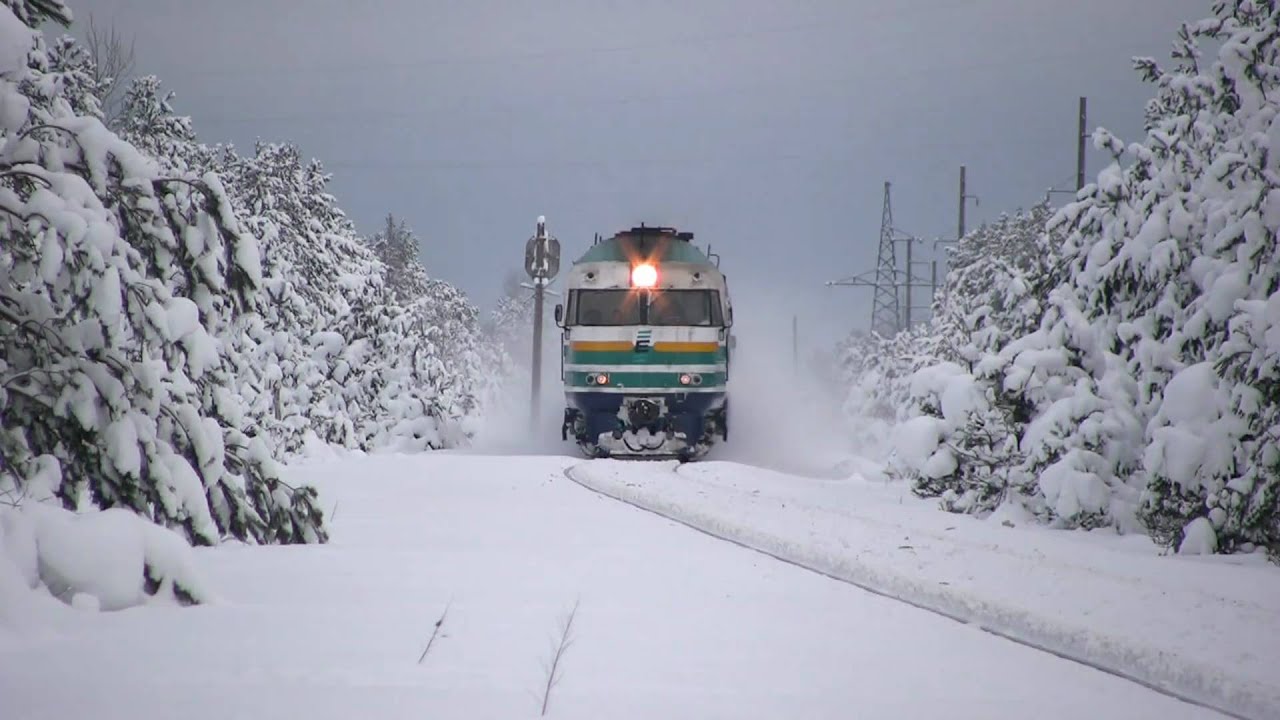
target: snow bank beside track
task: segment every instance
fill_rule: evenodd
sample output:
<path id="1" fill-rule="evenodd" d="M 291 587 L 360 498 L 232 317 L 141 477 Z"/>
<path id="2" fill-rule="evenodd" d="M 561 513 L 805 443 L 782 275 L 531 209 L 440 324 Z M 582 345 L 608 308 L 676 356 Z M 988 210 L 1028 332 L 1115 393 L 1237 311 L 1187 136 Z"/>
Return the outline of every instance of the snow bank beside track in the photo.
<path id="1" fill-rule="evenodd" d="M 728 463 L 686 465 L 593 461 L 570 468 L 566 474 L 580 485 L 721 538 L 932 611 L 1238 717 L 1280 717 L 1280 684 L 1273 671 L 1280 659 L 1280 572 L 1259 558 L 1185 558 L 1160 556 L 1145 538 L 1052 531 L 941 513 L 902 488 L 854 479 L 834 482 L 795 477 Z"/>

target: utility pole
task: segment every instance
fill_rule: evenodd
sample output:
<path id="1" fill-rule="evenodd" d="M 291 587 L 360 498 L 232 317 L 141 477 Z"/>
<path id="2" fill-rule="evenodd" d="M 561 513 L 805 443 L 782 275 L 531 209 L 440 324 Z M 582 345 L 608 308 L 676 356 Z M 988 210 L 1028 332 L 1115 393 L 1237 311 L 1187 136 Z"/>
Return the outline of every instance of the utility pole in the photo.
<path id="1" fill-rule="evenodd" d="M 906 273 L 904 281 L 905 285 L 904 329 L 909 329 L 912 325 L 912 310 L 913 296 L 912 289 L 913 265 L 912 261 L 915 239 L 908 237 L 906 240 Z"/>
<path id="2" fill-rule="evenodd" d="M 958 228 L 957 241 L 965 236 L 966 228 L 966 205 L 968 200 L 973 200 L 976 205 L 980 205 L 980 201 L 977 195 L 967 193 L 966 174 L 966 166 L 960 166 L 958 209 Z"/>
<path id="3" fill-rule="evenodd" d="M 792 327 L 792 349 L 793 371 L 794 375 L 798 377 L 799 373 L 798 356 L 798 316 L 793 314 Z"/>
<path id="4" fill-rule="evenodd" d="M 543 280 L 534 279 L 534 323 L 532 347 L 531 419 L 531 425 L 536 426 L 539 417 L 542 367 L 542 343 L 545 287 Z"/>
<path id="5" fill-rule="evenodd" d="M 536 427 L 539 418 L 542 364 L 542 332 L 546 287 L 558 272 L 560 260 L 560 246 L 558 240 L 547 235 L 545 217 L 539 216 L 537 220 L 536 234 L 527 241 L 525 252 L 525 268 L 533 283 L 534 299 L 533 334 L 531 366 L 531 390 L 530 419 L 531 427 Z"/>
<path id="6" fill-rule="evenodd" d="M 1077 177 L 1076 188 L 1077 192 L 1085 186 L 1085 166 L 1087 131 L 1087 98 L 1082 96 L 1079 99 L 1077 150 Z"/>
<path id="7" fill-rule="evenodd" d="M 927 260 L 913 261 L 914 245 L 925 241 L 907 234 L 896 238 L 896 242 L 902 242 L 906 244 L 906 257 L 907 263 L 906 270 L 901 286 L 905 289 L 904 322 L 903 329 L 908 329 L 912 326 L 915 306 L 914 301 L 920 287 L 931 287 L 931 292 L 929 309 L 932 305 L 933 295 L 936 294 L 937 282 L 937 262 Z M 915 266 L 930 266 L 930 279 L 926 282 L 922 273 L 917 274 Z M 934 242 L 935 252 L 938 243 Z"/>

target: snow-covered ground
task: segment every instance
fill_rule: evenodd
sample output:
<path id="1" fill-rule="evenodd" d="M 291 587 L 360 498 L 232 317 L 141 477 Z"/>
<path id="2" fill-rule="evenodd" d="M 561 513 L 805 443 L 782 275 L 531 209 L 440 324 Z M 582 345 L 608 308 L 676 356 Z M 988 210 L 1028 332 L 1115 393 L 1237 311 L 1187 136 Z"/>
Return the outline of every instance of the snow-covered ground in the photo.
<path id="1" fill-rule="evenodd" d="M 11 628 L 0 636 L 0 718 L 349 718 L 532 717 L 538 714 L 549 659 L 560 624 L 576 602 L 579 607 L 548 714 L 555 717 L 1200 718 L 1215 714 L 1119 679 L 716 539 L 580 488 L 562 474 L 575 460 L 553 457 L 504 457 L 441 454 L 318 457 L 290 468 L 291 479 L 315 482 L 333 516 L 331 543 L 323 546 L 263 547 L 227 546 L 195 552 L 195 563 L 215 599 L 199 607 L 144 606 L 112 613 L 69 609 L 37 628 Z M 662 464 L 631 467 L 626 473 L 648 473 L 652 490 L 672 488 L 657 479 L 681 477 L 690 500 L 717 503 L 741 494 L 823 501 L 839 496 L 830 485 L 718 463 L 691 467 L 679 477 Z M 951 555 L 959 578 L 971 564 L 975 578 L 1001 550 L 964 526 L 969 543 Z M 790 516 L 774 502 L 771 516 L 805 522 L 791 529 L 813 538 L 846 538 L 831 515 Z M 1090 537 L 1073 536 L 1081 558 L 1100 551 L 1145 562 L 1144 553 L 1097 548 Z M 1221 598 L 1210 594 L 1200 616 L 1181 618 L 1172 634 L 1211 619 Z M 875 507 L 887 535 L 900 531 L 893 505 Z M 1207 571 L 1264 574 L 1271 569 L 1219 565 Z M 596 462 L 590 472 L 605 483 L 617 465 Z M 419 658 L 445 608 L 441 631 L 421 664 Z M 892 538 L 894 545 L 925 547 L 928 537 Z M 912 569 L 916 562 L 905 548 L 897 563 Z M 724 512 L 750 510 L 735 500 Z M 1256 662 L 1273 669 L 1265 652 Z"/>
<path id="2" fill-rule="evenodd" d="M 1196 557 L 1165 556 L 1148 538 L 1103 530 L 1090 533 L 1050 530 L 1010 511 L 1008 504 L 986 520 L 938 511 L 935 501 L 916 499 L 904 484 L 870 480 L 857 471 L 840 480 L 804 478 L 731 463 L 667 464 L 666 471 L 619 462 L 595 462 L 575 467 L 570 474 L 582 484 L 712 534 L 1005 635 L 1244 716 L 1280 718 L 1280 683 L 1273 672 L 1280 660 L 1280 572 L 1261 555 Z M 875 468 L 867 466 L 864 475 L 875 478 Z"/>

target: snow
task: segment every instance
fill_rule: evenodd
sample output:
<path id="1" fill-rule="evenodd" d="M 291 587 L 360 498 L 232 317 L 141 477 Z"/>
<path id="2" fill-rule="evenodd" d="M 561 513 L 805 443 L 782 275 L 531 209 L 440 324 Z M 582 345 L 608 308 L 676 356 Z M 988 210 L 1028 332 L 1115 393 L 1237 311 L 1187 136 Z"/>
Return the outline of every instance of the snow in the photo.
<path id="1" fill-rule="evenodd" d="M 935 478 L 947 477 L 956 471 L 958 467 L 957 459 L 949 448 L 940 448 L 931 455 L 919 469 L 922 474 L 928 477 Z"/>
<path id="2" fill-rule="evenodd" d="M 1280 658 L 1280 574 L 1259 554 L 1209 562 L 1161 555 L 1148 539 L 1111 532 L 1065 533 L 1017 522 L 1019 510 L 1003 509 L 999 522 L 938 512 L 934 502 L 917 500 L 903 484 L 870 483 L 856 476 L 838 481 L 800 478 L 726 463 L 668 466 L 664 472 L 631 464 L 601 461 L 575 468 L 574 477 L 585 486 L 718 536 L 1007 636 L 1110 669 L 1188 697 L 1251 717 L 1280 716 L 1280 689 L 1271 670 Z M 1193 540 L 1200 541 L 1213 530 L 1197 525 Z"/>
<path id="3" fill-rule="evenodd" d="M 1173 423 L 1197 423 L 1208 414 L 1216 417 L 1218 403 L 1216 389 L 1216 379 L 1211 363 L 1203 362 L 1189 366 L 1180 371 L 1170 379 L 1165 389 L 1163 402 L 1161 408 L 1165 416 Z"/>
<path id="4" fill-rule="evenodd" d="M 176 297 L 170 300 L 166 309 L 168 338 L 174 342 L 186 339 L 200 327 L 199 318 L 199 310 L 196 304 L 188 298 Z"/>
<path id="5" fill-rule="evenodd" d="M 113 421 L 104 432 L 105 439 L 108 449 L 106 453 L 117 470 L 124 475 L 140 476 L 142 466 L 142 458 L 139 450 L 137 430 L 131 417 L 125 417 Z"/>
<path id="6" fill-rule="evenodd" d="M 981 390 L 973 377 L 967 373 L 950 378 L 938 395 L 943 416 L 952 429 L 963 426 L 972 413 L 986 409 L 986 403 Z"/>
<path id="7" fill-rule="evenodd" d="M 922 471 L 937 449 L 942 437 L 940 423 L 935 417 L 919 416 L 906 421 L 894 427 L 892 438 L 893 448 L 896 456 L 914 470 Z"/>
<path id="8" fill-rule="evenodd" d="M 1071 449 L 1065 456 L 1044 469 L 1039 478 L 1039 486 L 1047 503 L 1057 517 L 1069 518 L 1081 513 L 1097 513 L 1106 509 L 1109 498 L 1108 488 L 1097 473 L 1088 469 L 1088 465 L 1102 466 L 1101 458 L 1094 454 L 1078 449 Z"/>
<path id="9" fill-rule="evenodd" d="M 1214 553 L 1217 548 L 1216 535 L 1211 521 L 1207 518 L 1201 517 L 1190 522 L 1184 529 L 1184 537 L 1178 549 L 1179 554 L 1198 555 L 1205 555 Z"/>
<path id="10" fill-rule="evenodd" d="M 29 501 L 18 508 L 8 508 L 0 513 L 4 534 L 0 563 L 17 570 L 27 586 L 43 585 L 46 592 L 81 607 L 93 606 L 106 610 L 118 610 L 143 604 L 183 602 L 183 596 L 199 599 L 209 596 L 205 583 L 193 565 L 188 544 L 179 534 L 155 525 L 128 510 L 114 509 L 77 514 L 52 505 Z M 153 588 L 147 588 L 149 578 L 158 584 Z"/>
<path id="11" fill-rule="evenodd" d="M 48 630 L 0 641 L 0 716 L 30 718 L 246 717 L 409 718 L 536 717 L 556 629 L 577 602 L 573 643 L 562 661 L 563 678 L 551 696 L 549 718 L 736 717 L 874 718 L 1113 717 L 1208 718 L 1214 714 L 1116 678 L 712 538 L 586 491 L 561 474 L 577 460 L 553 457 L 490 457 L 448 453 L 364 455 L 315 446 L 317 457 L 288 468 L 288 482 L 314 482 L 334 515 L 329 545 L 259 546 L 231 544 L 195 551 L 194 564 L 219 595 L 198 608 L 94 613 L 66 608 L 47 623 Z M 750 510 L 732 484 L 761 491 L 761 502 L 809 546 L 863 521 L 790 510 L 807 489 L 827 486 L 723 462 L 673 475 L 666 464 L 619 468 L 615 477 L 656 490 L 646 479 L 673 478 L 728 514 Z M 913 545 L 932 558 L 930 535 L 904 537 L 900 523 L 919 508 L 876 504 L 883 541 L 862 537 L 876 556 L 887 546 Z M 982 533 L 1008 530 L 978 523 L 965 526 L 964 556 L 978 568 L 1006 548 L 987 549 Z M 957 668 L 979 668 L 992 683 L 956 677 Z M 441 629 L 426 657 L 418 661 L 441 615 Z M 908 563 L 911 551 L 895 550 L 896 563 Z M 590 466 L 609 476 L 616 468 L 606 463 Z M 1097 586 L 1075 590 L 1063 589 L 1074 598 Z M 795 482 L 795 494 L 775 495 Z M 930 509 L 931 518 L 956 520 Z"/>
<path id="12" fill-rule="evenodd" d="M 34 32 L 15 16 L 8 7 L 0 6 L 0 76 L 25 67 L 28 55 L 33 45 Z"/>
<path id="13" fill-rule="evenodd" d="M 53 285 L 63 271 L 64 256 L 61 245 L 55 233 L 45 232 L 43 240 L 39 269 L 40 278 L 47 284 Z"/>

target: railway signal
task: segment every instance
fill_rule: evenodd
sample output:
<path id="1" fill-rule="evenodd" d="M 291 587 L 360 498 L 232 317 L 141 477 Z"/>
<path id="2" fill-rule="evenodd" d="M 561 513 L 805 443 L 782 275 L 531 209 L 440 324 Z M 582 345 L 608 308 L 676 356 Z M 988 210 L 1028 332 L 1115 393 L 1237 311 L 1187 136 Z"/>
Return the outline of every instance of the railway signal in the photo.
<path id="1" fill-rule="evenodd" d="M 542 366 L 542 330 L 546 287 L 557 274 L 560 266 L 560 243 L 557 239 L 548 235 L 546 231 L 546 220 L 544 216 L 538 216 L 535 235 L 527 241 L 525 249 L 525 269 L 531 279 L 534 295 L 532 358 L 531 402 L 530 415 L 531 426 L 536 428 L 539 416 Z"/>

